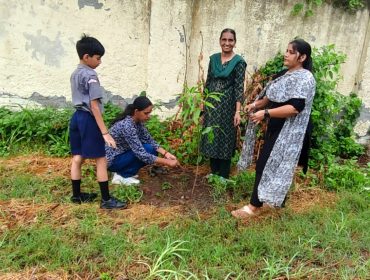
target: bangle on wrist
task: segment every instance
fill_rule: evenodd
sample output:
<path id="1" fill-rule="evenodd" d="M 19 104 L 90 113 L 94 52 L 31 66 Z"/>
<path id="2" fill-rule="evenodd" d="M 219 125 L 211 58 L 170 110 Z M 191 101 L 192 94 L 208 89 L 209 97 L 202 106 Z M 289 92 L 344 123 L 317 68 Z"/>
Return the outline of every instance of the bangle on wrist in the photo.
<path id="1" fill-rule="evenodd" d="M 102 135 L 108 135 L 109 133 L 109 131 L 102 133 Z"/>
<path id="2" fill-rule="evenodd" d="M 270 118 L 270 115 L 268 109 L 265 109 L 264 112 L 264 119 L 266 119 Z"/>

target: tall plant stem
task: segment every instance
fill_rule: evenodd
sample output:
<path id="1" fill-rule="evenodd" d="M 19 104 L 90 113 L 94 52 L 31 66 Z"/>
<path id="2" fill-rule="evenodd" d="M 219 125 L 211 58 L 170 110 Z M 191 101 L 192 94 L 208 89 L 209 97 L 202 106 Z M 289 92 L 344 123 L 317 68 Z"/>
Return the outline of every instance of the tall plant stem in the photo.
<path id="1" fill-rule="evenodd" d="M 201 124 L 198 124 L 197 128 L 198 132 L 198 137 L 197 144 L 198 142 L 197 149 L 197 155 L 198 155 L 196 163 L 196 168 L 194 180 L 191 194 L 193 197 L 193 195 L 197 181 L 198 177 L 199 165 L 200 159 L 199 161 L 200 151 L 201 136 L 202 136 L 200 129 Z"/>

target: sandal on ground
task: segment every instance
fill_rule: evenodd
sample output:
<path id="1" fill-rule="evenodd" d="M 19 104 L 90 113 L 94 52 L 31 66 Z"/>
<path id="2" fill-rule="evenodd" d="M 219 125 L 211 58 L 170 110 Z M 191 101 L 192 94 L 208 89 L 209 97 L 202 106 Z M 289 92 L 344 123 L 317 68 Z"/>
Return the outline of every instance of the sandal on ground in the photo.
<path id="1" fill-rule="evenodd" d="M 256 215 L 257 213 L 255 211 L 251 210 L 249 206 L 247 205 L 239 209 L 232 211 L 231 210 L 231 215 L 236 218 L 241 219 L 251 217 Z"/>

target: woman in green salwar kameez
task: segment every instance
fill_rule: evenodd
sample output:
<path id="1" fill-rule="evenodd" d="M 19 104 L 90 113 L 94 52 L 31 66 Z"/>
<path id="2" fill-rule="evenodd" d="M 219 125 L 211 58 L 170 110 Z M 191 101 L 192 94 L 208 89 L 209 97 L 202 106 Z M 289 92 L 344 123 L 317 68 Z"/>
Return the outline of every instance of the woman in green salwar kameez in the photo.
<path id="1" fill-rule="evenodd" d="M 243 99 L 245 71 L 247 65 L 245 61 L 241 56 L 234 53 L 233 51 L 236 41 L 236 35 L 234 30 L 227 28 L 222 31 L 220 38 L 221 53 L 213 54 L 210 59 L 205 87 L 209 92 L 216 92 L 220 93 L 220 101 L 206 100 L 214 104 L 214 109 L 206 105 L 204 113 L 203 127 L 212 127 L 214 137 L 210 137 L 206 134 L 202 136 L 201 147 L 202 154 L 210 158 L 211 173 L 217 175 L 227 178 L 229 177 L 231 161 L 236 145 L 236 128 L 240 123 L 240 110 Z"/>

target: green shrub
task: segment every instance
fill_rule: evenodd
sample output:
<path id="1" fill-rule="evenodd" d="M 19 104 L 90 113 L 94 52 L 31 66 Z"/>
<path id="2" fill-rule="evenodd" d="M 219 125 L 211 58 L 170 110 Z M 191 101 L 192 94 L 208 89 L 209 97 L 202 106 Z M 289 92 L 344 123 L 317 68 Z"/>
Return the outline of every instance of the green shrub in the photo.
<path id="1" fill-rule="evenodd" d="M 138 188 L 135 186 L 131 185 L 129 186 L 121 185 L 114 190 L 114 196 L 122 200 L 128 201 L 131 203 L 135 203 L 140 202 L 141 199 L 143 195 L 143 191 Z"/>
<path id="2" fill-rule="evenodd" d="M 212 196 L 215 201 L 222 201 L 227 198 L 226 195 L 229 194 L 231 199 L 235 201 L 239 201 L 245 198 L 246 193 L 251 193 L 254 185 L 255 177 L 255 172 L 245 171 L 246 172 L 241 172 L 234 176 L 231 176 L 229 180 L 222 177 L 215 175 L 209 175 L 208 179 L 208 183 L 212 186 Z"/>
<path id="3" fill-rule="evenodd" d="M 11 111 L 6 108 L 0 107 L 0 156 L 5 156 L 10 154 L 16 147 L 16 145 L 20 144 L 32 146 L 37 143 L 43 145 L 46 154 L 57 156 L 68 156 L 70 151 L 69 140 L 69 122 L 73 112 L 71 108 L 57 109 L 53 108 L 31 109 L 24 109 L 20 111 Z M 112 121 L 123 109 L 110 103 L 106 103 L 104 117 L 106 124 Z"/>
<path id="4" fill-rule="evenodd" d="M 324 174 L 324 186 L 329 189 L 334 190 L 341 190 L 348 189 L 346 190 L 365 191 L 369 191 L 370 185 L 370 178 L 368 175 L 370 171 L 370 167 L 364 168 L 359 168 L 355 160 L 346 160 L 343 162 L 335 162 L 329 165 L 325 169 Z"/>
<path id="5" fill-rule="evenodd" d="M 326 2 L 333 5 L 333 6 L 337 8 L 341 8 L 345 11 L 352 13 L 362 9 L 365 7 L 365 1 L 363 0 L 330 0 L 325 1 L 321 0 L 306 0 L 301 2 L 299 2 L 294 5 L 291 11 L 291 15 L 296 16 L 302 13 L 303 13 L 304 17 L 309 17 L 314 15 L 314 10 L 315 10 L 320 7 L 323 3 L 324 2 Z"/>

